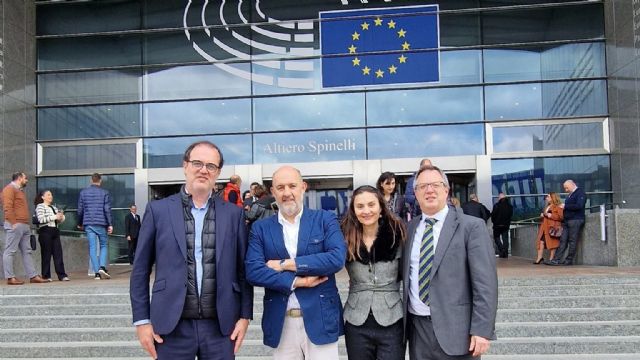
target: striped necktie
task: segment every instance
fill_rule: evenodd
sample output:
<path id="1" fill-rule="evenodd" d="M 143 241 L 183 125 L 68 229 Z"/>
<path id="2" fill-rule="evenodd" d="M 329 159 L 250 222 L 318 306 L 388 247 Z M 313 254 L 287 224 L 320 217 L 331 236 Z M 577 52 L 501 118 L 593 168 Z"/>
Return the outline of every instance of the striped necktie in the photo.
<path id="1" fill-rule="evenodd" d="M 434 250 L 433 227 L 437 219 L 427 218 L 425 220 L 426 224 L 422 239 L 420 248 L 419 279 L 419 297 L 421 301 L 427 305 L 429 305 L 429 290 L 431 270 L 435 252 Z"/>

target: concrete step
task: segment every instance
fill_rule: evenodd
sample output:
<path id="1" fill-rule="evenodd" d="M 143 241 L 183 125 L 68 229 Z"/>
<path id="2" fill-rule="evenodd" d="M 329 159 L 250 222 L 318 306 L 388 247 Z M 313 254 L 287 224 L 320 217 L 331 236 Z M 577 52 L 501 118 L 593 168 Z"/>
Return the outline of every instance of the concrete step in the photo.
<path id="1" fill-rule="evenodd" d="M 604 307 L 602 308 L 586 308 L 564 309 L 512 309 L 498 310 L 496 321 L 501 322 L 580 322 L 603 321 L 636 320 L 640 320 L 640 308 L 635 307 L 629 308 L 624 307 L 616 308 L 610 308 Z"/>
<path id="2" fill-rule="evenodd" d="M 37 295 L 6 295 L 2 297 L 2 306 L 19 306 L 42 305 L 91 305 L 114 304 L 126 304 L 130 303 L 130 298 L 128 294 L 120 294 L 106 293 L 104 294 L 69 294 L 45 295 L 41 294 Z"/>
<path id="3" fill-rule="evenodd" d="M 532 337 L 569 337 L 592 336 L 640 336 L 640 320 L 634 320 L 632 321 L 596 321 L 576 322 L 556 322 L 552 323 L 544 322 L 533 322 L 499 323 L 496 324 L 496 332 L 498 339 L 507 338 L 523 337 L 527 338 Z"/>
<path id="4" fill-rule="evenodd" d="M 490 354 L 498 354 L 502 355 L 517 354 L 596 354 L 637 353 L 640 348 L 640 336 L 591 336 L 587 337 L 540 337 L 518 338 L 503 338 L 493 342 L 489 351 Z"/>
<path id="5" fill-rule="evenodd" d="M 607 307 L 611 308 L 620 307 L 640 307 L 640 295 L 610 295 L 606 296 L 567 296 L 545 297 L 509 298 L 499 297 L 498 309 L 528 309 L 573 308 L 598 308 Z"/>
<path id="6" fill-rule="evenodd" d="M 575 296 L 590 295 L 594 296 L 617 295 L 640 295 L 640 284 L 600 284 L 598 285 L 577 285 L 573 286 L 561 285 L 529 286 L 501 286 L 499 289 L 499 297 L 521 297 L 560 296 Z"/>
<path id="7" fill-rule="evenodd" d="M 617 274 L 615 275 L 599 275 L 577 276 L 566 276 L 562 277 L 554 276 L 525 277 L 511 278 L 499 278 L 498 283 L 499 287 L 508 286 L 533 286 L 566 285 L 576 286 L 585 285 L 619 284 L 640 284 L 640 276 L 634 275 L 629 275 Z"/>
<path id="8" fill-rule="evenodd" d="M 8 306 L 0 307 L 0 316 L 36 316 L 59 315 L 114 315 L 131 314 L 131 308 L 129 304 L 103 304 L 99 305 L 39 305 L 17 306 Z"/>
<path id="9" fill-rule="evenodd" d="M 509 355 L 484 355 L 481 359 L 488 360 L 638 360 L 638 354 L 550 354 L 528 355 L 519 355 L 511 354 Z M 237 356 L 235 360 L 271 360 L 273 356 Z M 60 358 L 54 358 L 49 357 L 45 358 L 3 358 L 3 360 L 60 360 Z M 149 360 L 149 357 L 110 357 L 109 360 Z M 67 358 L 67 360 L 104 360 L 104 358 L 93 357 L 91 358 Z M 348 360 L 347 356 L 340 356 L 338 360 Z"/>

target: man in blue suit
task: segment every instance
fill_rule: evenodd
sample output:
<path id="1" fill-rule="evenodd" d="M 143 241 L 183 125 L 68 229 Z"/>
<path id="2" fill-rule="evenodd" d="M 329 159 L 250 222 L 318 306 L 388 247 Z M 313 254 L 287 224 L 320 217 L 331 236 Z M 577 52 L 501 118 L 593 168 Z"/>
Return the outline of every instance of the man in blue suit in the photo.
<path id="1" fill-rule="evenodd" d="M 298 169 L 284 165 L 273 174 L 271 189 L 279 209 L 278 214 L 254 223 L 252 229 L 245 263 L 247 278 L 253 285 L 265 288 L 262 328 L 264 335 L 264 344 L 274 348 L 274 359 L 339 359 L 337 341 L 343 333 L 342 307 L 336 285 L 335 274 L 343 268 L 346 255 L 346 244 L 334 214 L 328 211 L 303 208 L 303 197 L 307 187 Z"/>
<path id="2" fill-rule="evenodd" d="M 573 265 L 575 259 L 577 248 L 577 244 L 580 232 L 585 222 L 585 213 L 586 195 L 584 191 L 576 185 L 575 181 L 568 179 L 563 184 L 564 190 L 569 193 L 565 201 L 561 206 L 564 209 L 563 214 L 563 220 L 562 224 L 563 228 L 559 246 L 555 253 L 554 258 L 544 264 L 555 266 L 562 265 Z M 567 254 L 563 262 L 562 257 L 566 250 Z"/>
<path id="3" fill-rule="evenodd" d="M 130 284 L 130 292 L 134 323 L 138 338 L 142 346 L 153 358 L 177 360 L 188 359 L 233 359 L 242 343 L 252 316 L 253 290 L 244 277 L 244 259 L 247 243 L 247 232 L 242 209 L 213 196 L 213 190 L 223 164 L 223 155 L 215 144 L 203 140 L 189 146 L 184 154 L 183 165 L 186 182 L 180 193 L 161 200 L 153 201 L 147 206 L 141 226 Z M 155 263 L 155 272 L 151 302 L 149 294 L 149 279 Z"/>

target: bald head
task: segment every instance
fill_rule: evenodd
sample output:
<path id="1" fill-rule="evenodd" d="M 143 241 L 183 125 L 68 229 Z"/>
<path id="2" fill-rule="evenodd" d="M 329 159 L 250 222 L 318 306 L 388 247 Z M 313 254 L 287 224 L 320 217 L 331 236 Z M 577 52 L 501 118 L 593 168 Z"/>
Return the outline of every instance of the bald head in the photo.
<path id="1" fill-rule="evenodd" d="M 293 222 L 297 214 L 302 210 L 304 193 L 306 190 L 306 184 L 303 180 L 299 170 L 290 166 L 282 166 L 273 173 L 272 180 L 272 187 L 271 189 L 279 208 L 279 210 L 288 221 Z"/>
<path id="2" fill-rule="evenodd" d="M 239 175 L 235 175 L 235 174 L 230 177 L 230 182 L 239 186 L 241 182 L 241 179 Z"/>
<path id="3" fill-rule="evenodd" d="M 506 196 L 505 194 L 501 192 L 501 194 L 500 192 L 498 198 L 501 199 L 505 198 Z"/>
<path id="4" fill-rule="evenodd" d="M 573 180 L 569 179 L 563 183 L 563 187 L 565 191 L 566 192 L 570 193 L 574 191 L 577 187 L 576 183 Z"/>
<path id="5" fill-rule="evenodd" d="M 427 158 L 425 158 L 421 160 L 420 164 L 420 168 L 424 167 L 425 166 L 433 166 L 431 160 Z"/>

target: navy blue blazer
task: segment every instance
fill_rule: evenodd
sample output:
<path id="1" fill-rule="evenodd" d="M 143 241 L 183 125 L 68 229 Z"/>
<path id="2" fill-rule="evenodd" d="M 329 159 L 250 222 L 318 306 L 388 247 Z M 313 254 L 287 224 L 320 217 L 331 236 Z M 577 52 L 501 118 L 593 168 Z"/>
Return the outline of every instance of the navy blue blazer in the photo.
<path id="1" fill-rule="evenodd" d="M 563 221 L 574 220 L 585 220 L 585 214 L 586 194 L 582 189 L 578 187 L 570 194 L 569 194 L 565 200 L 564 206 L 563 217 Z"/>
<path id="2" fill-rule="evenodd" d="M 145 211 L 139 235 L 134 264 L 130 280 L 130 295 L 134 322 L 145 319 L 150 319 L 156 333 L 162 335 L 170 333 L 178 323 L 183 310 L 187 288 L 186 236 L 182 202 L 179 193 L 164 199 L 150 202 Z M 214 203 L 216 214 L 216 289 L 217 293 L 216 306 L 221 333 L 226 336 L 231 334 L 239 318 L 251 319 L 253 307 L 253 289 L 244 277 L 244 260 L 248 237 L 242 209 L 216 197 Z M 151 300 L 149 294 L 149 278 L 155 263 L 155 274 Z"/>
<path id="3" fill-rule="evenodd" d="M 253 224 L 245 263 L 247 278 L 252 285 L 265 287 L 264 308 L 262 323 L 265 345 L 276 348 L 280 342 L 288 299 L 295 276 L 329 276 L 327 281 L 313 288 L 298 288 L 294 290 L 302 310 L 305 330 L 311 342 L 317 345 L 329 344 L 337 341 L 339 336 L 343 334 L 342 306 L 336 284 L 335 274 L 344 267 L 346 255 L 346 244 L 338 223 L 334 214 L 323 210 L 313 210 L 305 208 L 301 217 L 296 258 L 297 273 L 288 271 L 278 272 L 266 266 L 268 260 L 278 260 L 290 258 L 284 242 L 282 225 L 278 221 L 277 215 L 257 221 Z"/>

